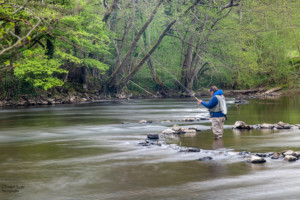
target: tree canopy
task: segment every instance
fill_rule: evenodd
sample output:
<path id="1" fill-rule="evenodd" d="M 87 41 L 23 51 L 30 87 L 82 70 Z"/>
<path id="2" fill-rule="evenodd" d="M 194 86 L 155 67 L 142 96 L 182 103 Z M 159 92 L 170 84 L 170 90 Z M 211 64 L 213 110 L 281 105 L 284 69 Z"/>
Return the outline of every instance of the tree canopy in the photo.
<path id="1" fill-rule="evenodd" d="M 297 84 L 300 62 L 300 16 L 298 12 L 300 2 L 293 0 L 279 0 L 275 1 L 265 0 L 147 0 L 74 0 L 0 0 L 0 76 L 2 91 L 2 98 L 21 92 L 7 92 L 21 89 L 17 85 L 41 91 L 56 88 L 86 90 L 95 90 L 105 94 L 118 94 L 126 88 L 133 91 L 145 90 L 166 95 L 171 91 L 179 91 L 183 93 L 205 87 L 213 84 L 223 88 L 233 89 L 250 88 L 261 86 Z"/>

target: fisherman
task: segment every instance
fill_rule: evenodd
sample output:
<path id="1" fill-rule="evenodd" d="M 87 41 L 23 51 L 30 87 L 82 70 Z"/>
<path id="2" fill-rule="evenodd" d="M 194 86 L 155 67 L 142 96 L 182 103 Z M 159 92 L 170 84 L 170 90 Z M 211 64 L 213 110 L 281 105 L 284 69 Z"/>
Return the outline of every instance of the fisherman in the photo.
<path id="1" fill-rule="evenodd" d="M 225 98 L 223 95 L 223 91 L 218 89 L 215 85 L 210 88 L 210 93 L 212 97 L 208 103 L 204 101 L 197 99 L 198 103 L 209 109 L 211 120 L 212 118 L 212 129 L 215 136 L 215 139 L 222 139 L 223 136 L 224 122 L 226 118 L 227 111 L 227 107 L 226 103 Z"/>

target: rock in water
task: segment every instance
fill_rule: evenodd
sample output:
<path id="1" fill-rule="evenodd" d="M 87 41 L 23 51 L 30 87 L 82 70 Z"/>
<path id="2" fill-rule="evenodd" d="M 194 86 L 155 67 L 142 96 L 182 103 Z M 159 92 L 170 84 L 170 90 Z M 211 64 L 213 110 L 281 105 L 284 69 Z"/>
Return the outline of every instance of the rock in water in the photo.
<path id="1" fill-rule="evenodd" d="M 279 123 L 275 124 L 274 123 L 274 128 L 281 129 L 289 129 L 293 126 L 292 125 L 285 123 L 284 123 L 280 121 Z"/>
<path id="2" fill-rule="evenodd" d="M 279 153 L 275 152 L 271 157 L 271 159 L 280 159 L 278 158 L 282 155 Z"/>
<path id="3" fill-rule="evenodd" d="M 248 162 L 256 164 L 259 163 L 265 163 L 266 161 L 264 158 L 256 156 L 252 156 L 246 160 L 248 161 Z"/>
<path id="4" fill-rule="evenodd" d="M 157 134 L 149 134 L 151 133 L 147 134 L 147 137 L 148 139 L 157 140 L 159 139 L 159 135 Z"/>
<path id="5" fill-rule="evenodd" d="M 195 118 L 186 118 L 182 121 L 188 122 L 192 122 L 196 120 Z"/>
<path id="6" fill-rule="evenodd" d="M 260 125 L 260 128 L 263 129 L 273 129 L 274 127 L 274 125 L 272 124 L 268 124 L 264 123 Z"/>
<path id="7" fill-rule="evenodd" d="M 297 159 L 297 157 L 290 155 L 288 155 L 284 157 L 284 161 L 285 160 L 290 162 L 298 160 Z"/>
<path id="8" fill-rule="evenodd" d="M 295 156 L 295 152 L 291 150 L 288 150 L 281 153 L 285 156 Z"/>
<path id="9" fill-rule="evenodd" d="M 300 152 L 298 151 L 293 153 L 295 154 L 293 156 L 297 157 L 299 160 L 300 156 Z"/>
<path id="10" fill-rule="evenodd" d="M 152 121 L 142 120 L 140 120 L 139 123 L 142 124 L 148 123 L 152 123 Z"/>
<path id="11" fill-rule="evenodd" d="M 201 150 L 202 149 L 194 148 L 189 148 L 188 147 L 187 152 L 200 152 Z"/>
<path id="12" fill-rule="evenodd" d="M 172 129 L 167 129 L 163 131 L 162 130 L 162 134 L 170 135 L 171 134 L 175 134 L 176 132 Z"/>
<path id="13" fill-rule="evenodd" d="M 209 156 L 205 157 L 199 158 L 199 161 L 208 161 L 214 159 L 212 157 Z"/>
<path id="14" fill-rule="evenodd" d="M 233 127 L 233 129 L 253 129 L 253 127 L 248 125 L 244 122 L 242 121 L 236 121 Z"/>

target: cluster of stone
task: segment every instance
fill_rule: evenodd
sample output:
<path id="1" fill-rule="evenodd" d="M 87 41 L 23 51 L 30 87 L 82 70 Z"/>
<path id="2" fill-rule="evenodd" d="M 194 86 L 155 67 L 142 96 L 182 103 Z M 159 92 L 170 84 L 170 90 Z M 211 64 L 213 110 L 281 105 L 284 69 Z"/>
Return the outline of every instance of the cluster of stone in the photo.
<path id="1" fill-rule="evenodd" d="M 138 143 L 138 145 L 143 146 L 154 146 L 152 145 L 160 146 L 164 144 L 165 144 L 165 142 L 161 140 L 160 139 L 159 134 L 153 134 L 149 133 L 148 135 L 147 133 L 147 139 L 146 137 L 145 141 Z"/>
<path id="2" fill-rule="evenodd" d="M 300 128 L 300 124 L 291 125 L 287 123 L 281 122 L 281 121 L 277 123 L 273 124 L 269 124 L 265 123 L 256 125 L 247 125 L 245 122 L 241 121 L 236 121 L 232 128 L 235 129 L 248 129 L 246 130 L 255 129 L 272 129 L 276 130 L 281 129 L 292 129 L 296 130 Z"/>
<path id="3" fill-rule="evenodd" d="M 162 130 L 162 134 L 167 135 L 173 135 L 188 134 L 195 134 L 197 130 L 198 131 L 201 131 L 196 128 L 191 127 L 189 128 L 183 128 L 177 125 L 175 125 L 171 128 L 169 128 L 163 131 Z"/>
<path id="4" fill-rule="evenodd" d="M 240 152 L 239 155 L 243 155 L 246 159 L 247 162 L 256 164 L 259 163 L 264 163 L 266 162 L 265 158 L 270 157 L 268 158 L 275 159 L 282 159 L 286 161 L 292 162 L 298 160 L 300 157 L 300 152 L 295 152 L 291 150 L 285 150 L 287 151 L 279 152 L 260 153 L 255 153 L 251 154 L 250 152 Z"/>

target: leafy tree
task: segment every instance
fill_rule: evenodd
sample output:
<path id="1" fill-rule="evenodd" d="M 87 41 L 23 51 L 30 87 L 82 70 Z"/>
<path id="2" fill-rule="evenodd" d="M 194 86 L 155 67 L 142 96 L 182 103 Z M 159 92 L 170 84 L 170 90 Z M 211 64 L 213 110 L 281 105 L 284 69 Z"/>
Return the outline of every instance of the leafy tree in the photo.
<path id="1" fill-rule="evenodd" d="M 67 73 L 67 71 L 60 68 L 61 64 L 60 60 L 53 59 L 49 59 L 45 54 L 46 50 L 40 49 L 42 48 L 38 48 L 33 51 L 28 50 L 23 51 L 23 59 L 19 60 L 15 65 L 14 74 L 18 77 L 26 81 L 32 83 L 36 87 L 43 88 L 41 89 L 47 90 L 55 86 L 62 86 L 64 82 L 53 75 L 57 74 L 62 73 Z"/>

